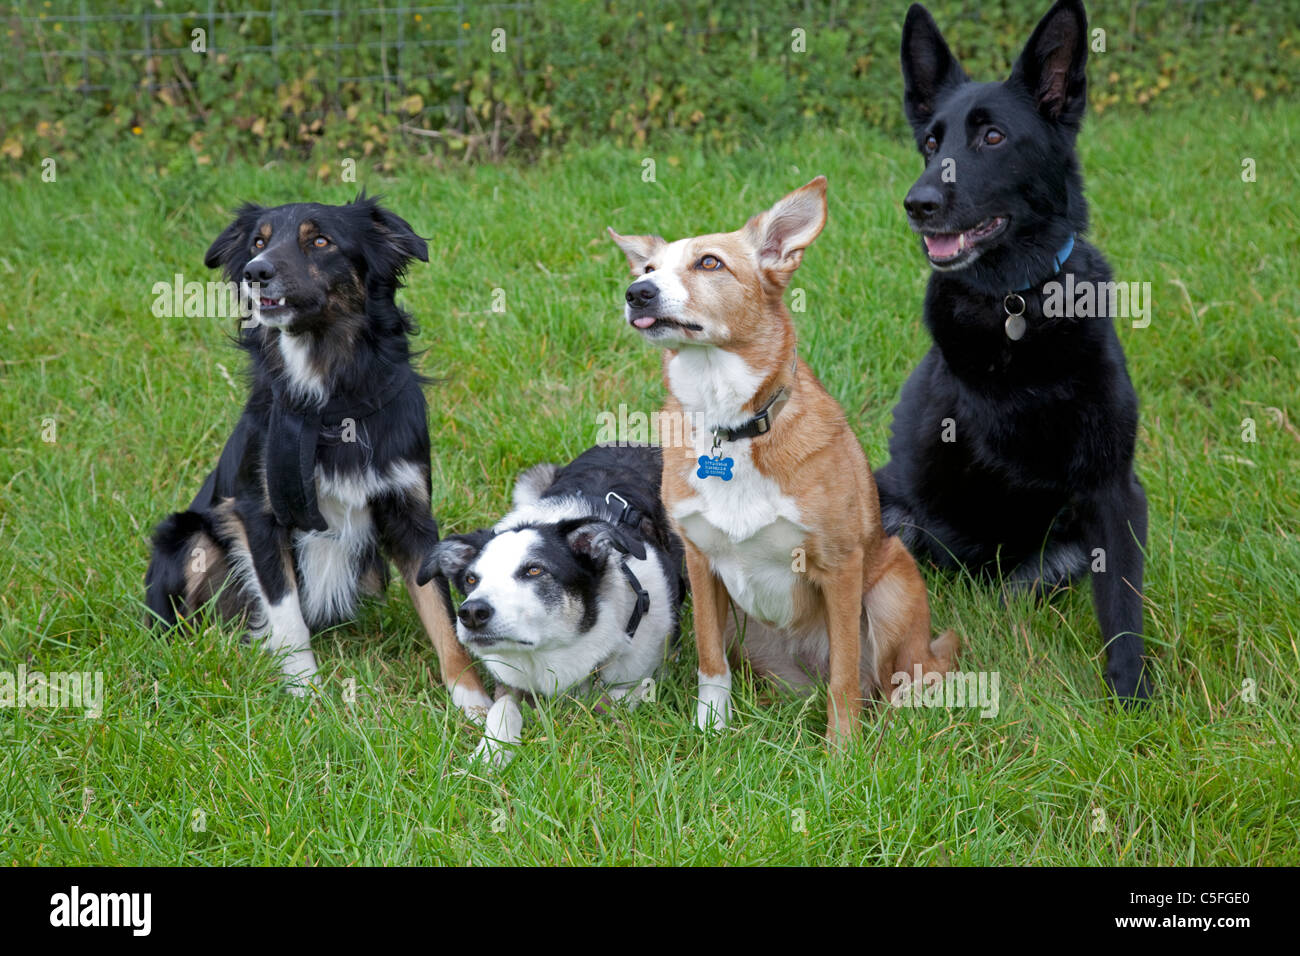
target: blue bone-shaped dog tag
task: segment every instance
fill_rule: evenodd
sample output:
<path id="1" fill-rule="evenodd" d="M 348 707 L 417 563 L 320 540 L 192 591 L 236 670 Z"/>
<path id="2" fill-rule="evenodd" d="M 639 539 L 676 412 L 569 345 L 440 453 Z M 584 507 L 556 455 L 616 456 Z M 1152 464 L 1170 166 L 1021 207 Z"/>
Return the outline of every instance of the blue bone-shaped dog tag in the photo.
<path id="1" fill-rule="evenodd" d="M 731 457 L 715 458 L 706 455 L 698 457 L 699 467 L 697 471 L 697 477 L 704 479 L 711 477 L 719 477 L 725 481 L 731 480 L 734 461 Z"/>

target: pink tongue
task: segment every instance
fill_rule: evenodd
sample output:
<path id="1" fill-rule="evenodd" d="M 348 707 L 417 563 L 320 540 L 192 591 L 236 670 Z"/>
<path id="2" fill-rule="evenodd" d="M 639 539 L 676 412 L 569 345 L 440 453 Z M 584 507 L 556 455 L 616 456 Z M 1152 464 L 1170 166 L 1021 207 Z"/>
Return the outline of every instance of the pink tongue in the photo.
<path id="1" fill-rule="evenodd" d="M 654 325 L 657 320 L 655 317 L 649 316 L 645 316 L 632 319 L 632 324 L 639 329 L 645 329 Z"/>
<path id="2" fill-rule="evenodd" d="M 929 254 L 934 257 L 946 258 L 957 254 L 960 234 L 944 234 L 942 235 L 927 235 L 923 237 Z"/>

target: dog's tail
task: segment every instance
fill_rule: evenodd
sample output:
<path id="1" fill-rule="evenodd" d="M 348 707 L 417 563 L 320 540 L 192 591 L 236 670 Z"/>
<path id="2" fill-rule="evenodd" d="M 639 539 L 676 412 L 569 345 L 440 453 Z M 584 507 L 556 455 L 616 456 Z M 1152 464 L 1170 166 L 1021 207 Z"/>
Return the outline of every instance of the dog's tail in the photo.
<path id="1" fill-rule="evenodd" d="M 544 463 L 532 467 L 521 473 L 516 483 L 513 495 L 513 502 L 516 509 L 535 504 L 554 481 L 559 469 L 559 465 Z"/>
<path id="2" fill-rule="evenodd" d="M 178 623 L 178 609 L 182 614 L 186 610 L 185 599 L 188 588 L 186 568 L 191 559 L 192 543 L 198 535 L 207 531 L 207 522 L 202 514 L 194 511 L 173 513 L 156 527 L 153 536 L 153 553 L 145 578 L 146 605 L 150 613 L 150 624 L 170 629 Z"/>
<path id="3" fill-rule="evenodd" d="M 961 640 L 955 630 L 950 629 L 930 641 L 930 652 L 936 664 L 936 670 L 946 673 L 954 666 L 961 649 Z"/>

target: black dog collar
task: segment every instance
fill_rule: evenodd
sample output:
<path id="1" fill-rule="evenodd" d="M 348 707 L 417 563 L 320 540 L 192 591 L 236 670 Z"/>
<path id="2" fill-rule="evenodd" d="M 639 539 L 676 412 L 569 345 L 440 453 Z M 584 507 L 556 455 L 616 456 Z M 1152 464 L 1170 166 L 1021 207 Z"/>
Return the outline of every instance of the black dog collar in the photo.
<path id="1" fill-rule="evenodd" d="M 788 386 L 784 386 L 771 396 L 761 409 L 743 425 L 733 429 L 719 428 L 711 429 L 716 441 L 733 441 L 757 437 L 770 431 L 773 421 L 789 397 L 790 390 Z"/>
<path id="2" fill-rule="evenodd" d="M 715 427 L 710 430 L 714 438 L 715 449 L 722 441 L 734 441 L 757 437 L 770 431 L 775 418 L 790 397 L 792 386 L 786 385 L 777 390 L 758 411 L 754 416 L 741 426 L 731 429 Z M 797 375 L 797 347 L 792 362 L 792 376 Z"/>

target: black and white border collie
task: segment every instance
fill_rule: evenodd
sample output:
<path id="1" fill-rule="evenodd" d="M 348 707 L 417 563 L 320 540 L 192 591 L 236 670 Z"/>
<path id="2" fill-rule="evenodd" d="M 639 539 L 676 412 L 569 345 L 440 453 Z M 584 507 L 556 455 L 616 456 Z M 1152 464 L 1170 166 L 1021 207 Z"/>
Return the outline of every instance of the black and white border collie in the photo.
<path id="1" fill-rule="evenodd" d="M 508 762 L 523 727 L 517 699 L 523 694 L 549 696 L 598 688 L 611 700 L 635 706 L 645 694 L 678 630 L 678 616 L 684 593 L 682 541 L 672 531 L 660 497 L 661 452 L 648 446 L 599 446 L 588 450 L 567 466 L 539 465 L 521 474 L 514 489 L 513 510 L 492 528 L 450 536 L 431 550 L 421 572 L 420 581 L 443 573 L 465 597 L 457 616 L 458 639 L 483 662 L 498 684 L 498 699 L 489 712 L 485 737 L 475 754 L 498 766 Z"/>
<path id="2" fill-rule="evenodd" d="M 430 510 L 430 443 L 422 381 L 410 364 L 411 317 L 394 302 L 409 260 L 428 261 L 426 242 L 402 219 L 363 195 L 349 205 L 292 204 L 269 208 L 246 203 L 207 251 L 205 265 L 222 267 L 252 310 L 238 337 L 250 360 L 251 390 L 243 412 L 212 473 L 188 509 L 165 519 L 154 532 L 152 558 L 146 577 L 146 604 L 158 622 L 170 626 L 212 599 L 221 618 L 243 621 L 249 635 L 279 657 L 290 692 L 304 694 L 318 675 L 309 633 L 352 617 L 359 594 L 385 590 L 390 559 L 395 563 L 439 656 L 443 679 L 462 710 L 481 716 L 491 704 L 454 634 L 446 579 L 416 582 L 421 563 L 440 540 Z"/>

